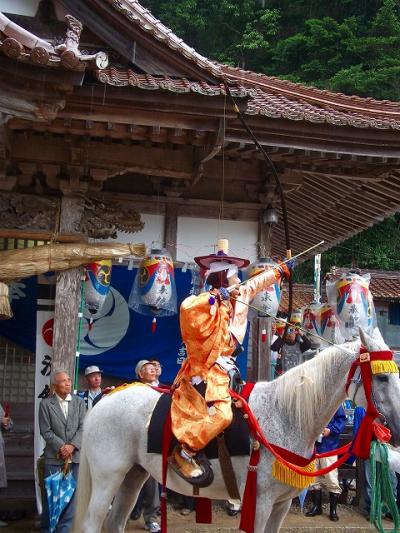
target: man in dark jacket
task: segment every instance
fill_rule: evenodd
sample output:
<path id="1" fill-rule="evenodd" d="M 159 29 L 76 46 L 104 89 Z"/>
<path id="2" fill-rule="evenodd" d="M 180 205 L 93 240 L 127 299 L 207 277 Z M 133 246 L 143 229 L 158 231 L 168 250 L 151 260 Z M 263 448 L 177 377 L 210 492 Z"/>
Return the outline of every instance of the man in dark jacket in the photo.
<path id="1" fill-rule="evenodd" d="M 82 391 L 78 392 L 78 396 L 83 399 L 87 409 L 89 411 L 100 398 L 102 395 L 101 383 L 102 381 L 102 372 L 97 365 L 88 366 L 85 370 L 85 378 L 89 389 Z"/>
<path id="2" fill-rule="evenodd" d="M 271 351 L 276 352 L 281 352 L 277 359 L 275 372 L 277 377 L 288 370 L 304 362 L 303 353 L 311 348 L 311 343 L 305 335 L 301 331 L 301 330 L 293 326 L 290 326 L 285 335 L 285 340 L 281 337 L 276 338 L 271 347 Z"/>
<path id="3" fill-rule="evenodd" d="M 329 493 L 330 509 L 330 520 L 335 521 L 339 519 L 337 515 L 337 506 L 338 500 L 341 490 L 338 480 L 338 471 L 335 469 L 330 472 L 322 476 L 318 477 L 316 482 L 310 486 L 311 494 L 313 505 L 310 511 L 305 514 L 310 517 L 322 514 L 322 487 L 324 486 Z M 346 420 L 346 416 L 342 407 L 340 406 L 327 426 L 322 432 L 316 444 L 316 449 L 317 453 L 323 453 L 337 449 L 339 446 L 340 434 L 344 431 Z M 323 458 L 316 460 L 316 467 L 318 470 L 329 466 L 337 460 L 337 455 L 329 457 Z"/>

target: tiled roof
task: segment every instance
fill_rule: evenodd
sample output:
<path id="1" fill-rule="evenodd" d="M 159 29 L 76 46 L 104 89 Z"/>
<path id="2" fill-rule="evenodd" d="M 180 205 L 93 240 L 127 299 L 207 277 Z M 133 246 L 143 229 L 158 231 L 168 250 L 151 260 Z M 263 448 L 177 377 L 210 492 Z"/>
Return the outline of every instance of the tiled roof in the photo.
<path id="1" fill-rule="evenodd" d="M 293 284 L 293 309 L 304 307 L 310 303 L 314 300 L 314 291 L 312 285 L 304 284 Z M 280 306 L 280 311 L 287 311 L 288 307 L 288 303 L 289 295 L 288 286 L 286 283 L 283 288 Z"/>
<path id="2" fill-rule="evenodd" d="M 313 103 L 319 105 L 331 106 L 344 111 L 348 110 L 357 111 L 363 114 L 385 116 L 399 119 L 400 115 L 400 103 L 386 100 L 377 100 L 369 97 L 365 98 L 354 95 L 347 95 L 317 88 L 263 74 L 223 65 L 221 65 L 227 80 L 238 83 L 248 87 L 252 86 L 261 88 L 264 91 L 273 94 L 277 93 L 291 97 L 295 97 L 301 101 Z"/>
<path id="3" fill-rule="evenodd" d="M 351 106 L 347 109 L 344 107 L 336 108 L 334 104 L 330 103 L 326 104 L 321 101 L 308 101 L 293 94 L 289 96 L 286 94 L 280 93 L 278 89 L 274 91 L 261 88 L 257 88 L 255 96 L 250 99 L 246 113 L 252 115 L 263 115 L 272 118 L 283 118 L 291 120 L 304 121 L 320 124 L 325 123 L 341 126 L 351 126 L 359 128 L 393 129 L 400 130 L 400 104 L 398 107 L 398 119 L 384 116 L 384 112 L 379 116 L 371 116 L 355 110 Z"/>
<path id="4" fill-rule="evenodd" d="M 110 3 L 127 18 L 131 21 L 140 26 L 141 29 L 163 43 L 170 48 L 176 51 L 195 63 L 200 67 L 208 71 L 214 76 L 221 77 L 222 75 L 221 65 L 211 61 L 197 52 L 191 47 L 186 44 L 183 40 L 177 36 L 148 10 L 141 6 L 137 0 L 106 0 Z"/>
<path id="5" fill-rule="evenodd" d="M 217 96 L 226 94 L 225 87 L 223 83 L 212 85 L 204 81 L 199 82 L 191 81 L 186 78 L 174 78 L 167 76 L 155 76 L 148 74 L 140 74 L 136 73 L 131 69 L 119 69 L 111 66 L 108 68 L 96 71 L 95 74 L 99 81 L 106 84 L 116 86 L 130 86 L 148 90 L 165 90 L 177 93 L 187 93 L 192 92 L 208 96 Z M 231 88 L 232 94 L 236 97 L 243 97 L 255 91 L 249 91 L 246 87 L 237 86 Z"/>
<path id="6" fill-rule="evenodd" d="M 272 118 L 280 118 L 297 121 L 305 121 L 319 124 L 323 123 L 360 128 L 391 129 L 400 130 L 400 104 L 392 102 L 383 103 L 379 102 L 380 109 L 379 114 L 371 111 L 371 98 L 366 103 L 366 107 L 362 108 L 358 105 L 363 99 L 350 97 L 317 90 L 260 75 L 260 79 L 267 79 L 271 81 L 269 88 L 250 86 L 246 86 L 241 83 L 235 86 L 230 85 L 230 90 L 235 97 L 250 96 L 246 111 L 247 115 L 260 115 Z M 119 86 L 130 86 L 148 90 L 165 90 L 177 93 L 185 93 L 192 92 L 208 96 L 226 95 L 226 91 L 223 83 L 212 85 L 206 82 L 196 82 L 183 78 L 174 78 L 166 76 L 154 76 L 146 74 L 137 74 L 131 69 L 121 69 L 110 67 L 105 69 L 95 71 L 95 75 L 99 81 L 108 85 Z M 311 93 L 315 91 L 321 98 L 309 98 L 304 94 L 299 95 L 297 91 L 299 87 Z M 289 90 L 292 85 L 297 89 L 292 94 Z M 321 95 L 334 97 L 329 100 L 323 99 Z M 342 96 L 343 101 L 338 107 L 337 100 Z"/>
<path id="7" fill-rule="evenodd" d="M 393 300 L 400 301 L 400 271 L 361 270 L 361 274 L 370 273 L 371 275 L 370 289 L 375 301 L 382 300 Z M 313 301 L 313 286 L 309 284 L 294 284 L 293 289 L 293 309 L 303 307 L 309 304 Z M 285 312 L 288 308 L 288 288 L 285 284 L 282 295 L 280 310 Z M 336 273 L 341 274 L 347 272 L 348 269 L 337 268 Z M 323 290 L 323 301 L 325 300 Z"/>

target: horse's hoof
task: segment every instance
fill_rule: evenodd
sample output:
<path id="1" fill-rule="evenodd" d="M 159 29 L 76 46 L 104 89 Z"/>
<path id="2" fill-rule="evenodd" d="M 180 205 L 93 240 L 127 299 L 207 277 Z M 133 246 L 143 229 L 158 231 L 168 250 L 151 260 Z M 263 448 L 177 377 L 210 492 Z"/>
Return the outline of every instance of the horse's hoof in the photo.
<path id="1" fill-rule="evenodd" d="M 227 513 L 228 515 L 232 517 L 234 517 L 238 515 L 240 511 L 239 510 L 229 509 L 228 508 Z"/>

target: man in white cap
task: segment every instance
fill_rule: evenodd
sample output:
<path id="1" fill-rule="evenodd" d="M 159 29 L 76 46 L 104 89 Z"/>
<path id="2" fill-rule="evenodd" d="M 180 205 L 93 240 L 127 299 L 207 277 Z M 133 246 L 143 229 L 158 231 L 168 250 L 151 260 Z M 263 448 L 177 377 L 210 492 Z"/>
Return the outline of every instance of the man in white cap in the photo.
<path id="1" fill-rule="evenodd" d="M 160 504 L 158 484 L 154 478 L 150 476 L 144 484 L 140 492 L 135 506 L 130 516 L 131 520 L 137 520 L 143 512 L 143 516 L 145 523 L 145 528 L 152 533 L 159 533 L 161 530 L 157 517 L 160 510 Z M 143 359 L 138 362 L 135 367 L 135 373 L 138 380 L 145 384 L 155 387 L 159 384 L 156 367 L 152 361 Z"/>
<path id="2" fill-rule="evenodd" d="M 102 372 L 97 365 L 88 366 L 85 370 L 85 376 L 88 386 L 88 390 L 78 392 L 78 396 L 84 400 L 86 407 L 88 411 L 93 407 L 93 404 L 96 398 L 102 394 L 101 384 L 102 382 Z"/>
<path id="3" fill-rule="evenodd" d="M 151 386 L 158 386 L 159 383 L 157 375 L 157 370 L 155 365 L 149 360 L 140 360 L 136 365 L 135 369 L 135 373 L 138 380 Z"/>

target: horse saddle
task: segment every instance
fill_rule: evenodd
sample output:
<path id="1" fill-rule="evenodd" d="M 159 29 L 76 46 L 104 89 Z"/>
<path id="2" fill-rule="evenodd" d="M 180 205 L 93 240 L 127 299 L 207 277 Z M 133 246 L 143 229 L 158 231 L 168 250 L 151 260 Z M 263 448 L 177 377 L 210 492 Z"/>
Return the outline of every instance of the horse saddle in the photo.
<path id="1" fill-rule="evenodd" d="M 231 424 L 224 432 L 225 445 L 230 456 L 248 456 L 250 453 L 250 436 L 247 422 L 244 418 L 242 411 L 233 406 L 233 419 Z M 153 453 L 162 454 L 162 443 L 164 423 L 171 407 L 172 395 L 164 392 L 160 397 L 153 411 L 148 431 L 148 442 L 147 449 L 148 453 Z M 219 457 L 218 448 L 218 438 L 215 438 L 207 445 L 203 451 L 208 459 L 215 459 Z M 177 445 L 177 440 L 172 435 L 171 450 Z"/>

